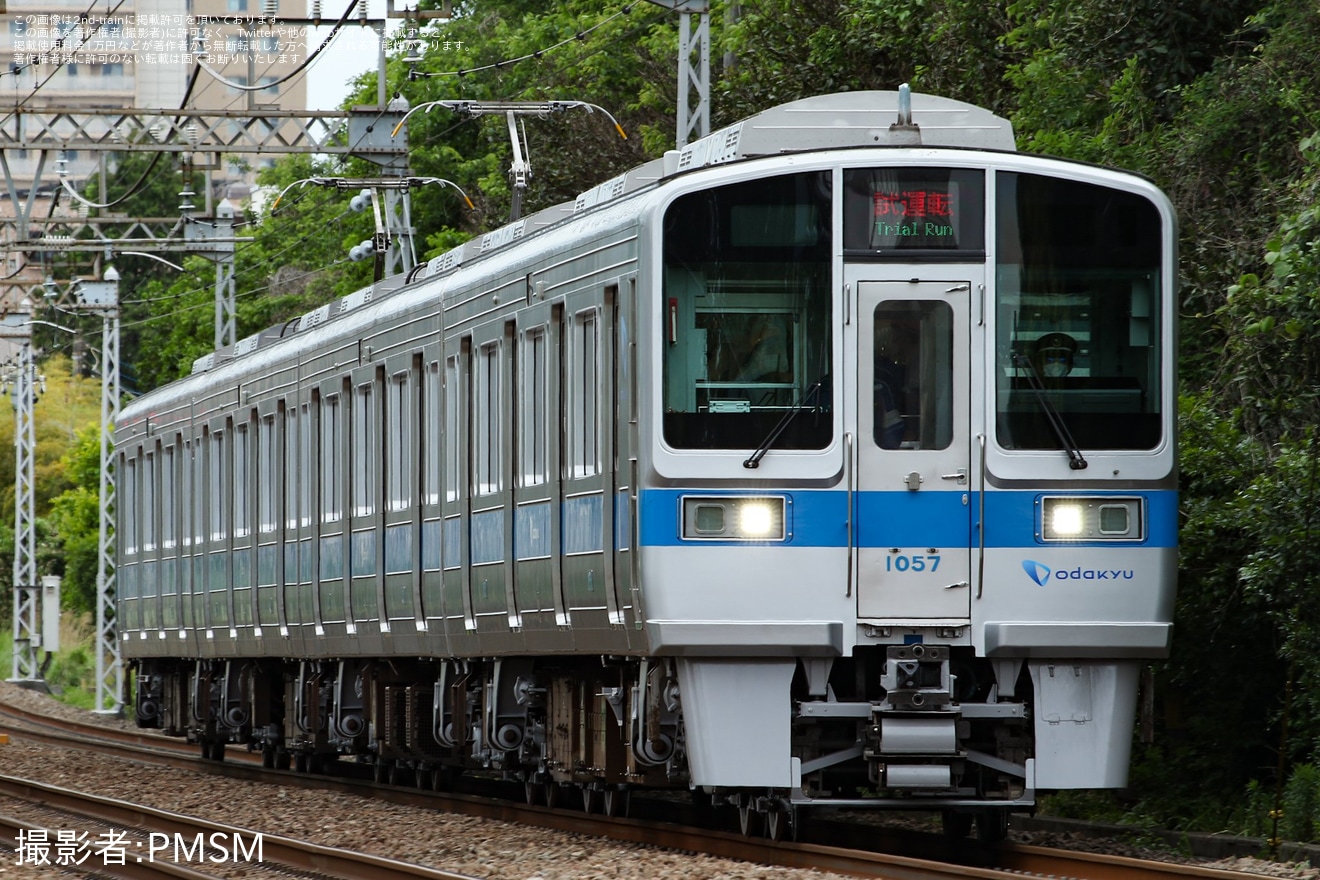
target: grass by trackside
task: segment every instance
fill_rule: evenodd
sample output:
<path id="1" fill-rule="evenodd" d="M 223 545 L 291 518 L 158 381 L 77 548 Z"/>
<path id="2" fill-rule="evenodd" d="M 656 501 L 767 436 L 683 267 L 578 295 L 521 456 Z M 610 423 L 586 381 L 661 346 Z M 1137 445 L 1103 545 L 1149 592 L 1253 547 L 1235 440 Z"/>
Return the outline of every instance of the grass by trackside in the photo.
<path id="1" fill-rule="evenodd" d="M 60 649 L 52 655 L 39 651 L 39 662 L 44 670 L 44 679 L 54 695 L 63 702 L 80 708 L 91 709 L 95 708 L 95 659 L 93 642 L 94 624 L 84 615 L 66 614 L 61 623 Z M 12 629 L 0 630 L 0 676 L 7 680 L 14 675 Z"/>

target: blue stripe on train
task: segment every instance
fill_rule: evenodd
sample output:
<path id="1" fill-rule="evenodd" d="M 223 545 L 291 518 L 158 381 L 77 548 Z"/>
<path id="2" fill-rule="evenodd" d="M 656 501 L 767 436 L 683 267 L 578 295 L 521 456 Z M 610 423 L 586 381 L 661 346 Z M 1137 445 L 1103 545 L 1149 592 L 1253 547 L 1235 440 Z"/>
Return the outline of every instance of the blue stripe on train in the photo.
<path id="1" fill-rule="evenodd" d="M 857 544 L 868 547 L 975 546 L 980 543 L 974 527 L 979 514 L 979 494 L 942 491 L 861 492 L 856 495 L 855 528 Z M 847 494 L 839 491 L 803 492 L 753 492 L 655 489 L 642 491 L 640 503 L 641 546 L 678 546 L 688 544 L 746 546 L 746 542 L 683 541 L 681 537 L 681 498 L 699 495 L 726 497 L 745 495 L 784 495 L 787 499 L 788 541 L 791 546 L 842 547 L 848 543 Z M 1109 492 L 1086 490 L 1068 493 L 1025 490 L 988 492 L 985 499 L 986 547 L 1020 547 L 1038 544 L 1035 534 L 1035 500 L 1042 495 L 1079 494 L 1091 497 L 1145 497 L 1147 508 L 1148 539 L 1137 546 L 1176 547 L 1177 491 Z M 1115 546 L 1115 542 L 1080 542 L 1074 546 Z"/>

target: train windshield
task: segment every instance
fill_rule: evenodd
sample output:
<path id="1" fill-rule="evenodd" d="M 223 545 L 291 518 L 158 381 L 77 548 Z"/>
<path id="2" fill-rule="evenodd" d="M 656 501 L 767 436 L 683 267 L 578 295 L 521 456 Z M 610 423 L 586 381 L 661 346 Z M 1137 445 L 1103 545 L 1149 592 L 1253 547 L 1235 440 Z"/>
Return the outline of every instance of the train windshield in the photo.
<path id="1" fill-rule="evenodd" d="M 831 236 L 831 186 L 828 172 L 811 172 L 729 185 L 680 197 L 667 209 L 664 224 L 664 432 L 667 443 L 674 448 L 755 449 L 789 412 L 799 408 L 773 443 L 779 449 L 822 449 L 830 443 L 832 431 L 830 366 L 832 346 L 830 266 Z"/>
<path id="2" fill-rule="evenodd" d="M 1160 443 L 1161 360 L 1160 291 L 1162 224 L 1156 205 L 1139 195 L 1096 185 L 1030 174 L 999 172 L 997 181 L 996 356 L 997 440 L 1006 449 L 1067 449 L 1071 445 L 1060 436 L 1069 432 L 1079 448 L 1095 449 L 1151 449 Z M 1051 424 L 1051 410 L 1060 417 L 1066 432 Z"/>

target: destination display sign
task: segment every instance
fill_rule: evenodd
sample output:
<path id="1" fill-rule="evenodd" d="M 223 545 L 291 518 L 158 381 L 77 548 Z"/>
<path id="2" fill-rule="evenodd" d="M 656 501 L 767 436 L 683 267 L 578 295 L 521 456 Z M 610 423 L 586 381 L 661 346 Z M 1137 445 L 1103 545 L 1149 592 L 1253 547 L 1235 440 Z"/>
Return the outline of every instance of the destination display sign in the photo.
<path id="1" fill-rule="evenodd" d="M 961 169 L 872 169 L 845 170 L 845 249 L 851 252 L 863 251 L 878 257 L 914 251 L 958 252 L 981 252 L 984 248 L 984 186 L 981 172 Z"/>

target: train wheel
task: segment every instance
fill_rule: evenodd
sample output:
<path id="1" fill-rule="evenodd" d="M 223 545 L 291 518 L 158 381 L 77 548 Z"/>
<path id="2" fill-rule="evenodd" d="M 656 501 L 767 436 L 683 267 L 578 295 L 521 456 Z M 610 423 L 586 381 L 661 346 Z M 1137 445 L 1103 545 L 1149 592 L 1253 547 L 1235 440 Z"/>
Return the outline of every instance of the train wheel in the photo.
<path id="1" fill-rule="evenodd" d="M 446 791 L 451 788 L 454 780 L 454 776 L 448 769 L 441 767 L 435 767 L 430 771 L 431 775 L 431 786 L 433 790 L 440 791 Z"/>
<path id="2" fill-rule="evenodd" d="M 765 816 L 765 836 L 772 841 L 780 841 L 790 837 L 791 833 L 795 828 L 794 815 L 790 806 L 784 803 L 781 808 L 768 812 Z"/>
<path id="3" fill-rule="evenodd" d="M 390 768 L 387 762 L 378 759 L 373 766 L 373 780 L 379 784 L 386 784 L 389 780 L 389 776 Z"/>
<path id="4" fill-rule="evenodd" d="M 285 771 L 290 770 L 291 760 L 291 754 L 285 749 L 277 747 L 275 755 L 275 769 Z"/>
<path id="5" fill-rule="evenodd" d="M 745 837 L 754 837 L 759 836 L 761 827 L 761 815 L 756 809 L 750 798 L 745 798 L 743 803 L 738 804 L 739 831 Z"/>
<path id="6" fill-rule="evenodd" d="M 561 804 L 561 789 L 560 784 L 552 780 L 543 783 L 545 806 L 552 808 L 558 808 Z"/>
<path id="7" fill-rule="evenodd" d="M 525 803 L 529 805 L 535 805 L 540 801 L 541 797 L 542 784 L 530 780 L 524 781 L 524 795 Z"/>
<path id="8" fill-rule="evenodd" d="M 430 770 L 419 765 L 415 771 L 414 786 L 420 790 L 428 790 L 432 788 L 432 774 Z"/>
<path id="9" fill-rule="evenodd" d="M 299 752 L 294 755 L 293 761 L 295 772 L 304 774 L 309 772 L 309 755 L 305 752 Z"/>
<path id="10" fill-rule="evenodd" d="M 583 809 L 584 813 L 590 814 L 599 812 L 602 798 L 600 790 L 589 786 L 581 786 L 581 792 Z"/>
<path id="11" fill-rule="evenodd" d="M 405 779 L 407 768 L 398 763 L 389 765 L 389 784 L 396 786 L 401 786 L 407 783 Z"/>
<path id="12" fill-rule="evenodd" d="M 262 749 L 262 765 L 263 769 L 275 769 L 276 763 L 276 752 L 274 747 L 267 747 Z"/>
<path id="13" fill-rule="evenodd" d="M 627 788 L 616 787 L 606 788 L 602 795 L 602 813 L 609 817 L 618 817 L 627 816 L 630 800 L 630 792 Z"/>

